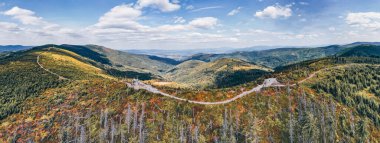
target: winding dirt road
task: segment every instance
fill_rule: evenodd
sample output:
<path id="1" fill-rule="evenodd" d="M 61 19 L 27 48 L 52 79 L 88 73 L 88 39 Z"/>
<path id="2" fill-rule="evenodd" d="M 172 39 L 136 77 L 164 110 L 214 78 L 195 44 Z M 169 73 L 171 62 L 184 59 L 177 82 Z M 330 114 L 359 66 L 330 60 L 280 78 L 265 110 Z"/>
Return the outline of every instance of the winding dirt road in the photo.
<path id="1" fill-rule="evenodd" d="M 41 68 L 46 71 L 49 72 L 49 73 L 54 75 L 58 77 L 59 79 L 64 80 L 69 80 L 69 79 L 59 75 L 60 74 L 57 74 L 43 67 L 41 63 L 40 65 L 39 59 L 40 61 L 40 55 L 37 56 L 37 62 L 36 60 L 37 63 L 40 67 Z"/>
<path id="2" fill-rule="evenodd" d="M 283 87 L 288 86 L 278 82 L 276 78 L 269 78 L 264 80 L 263 84 L 261 84 L 255 87 L 248 91 L 239 94 L 232 98 L 226 100 L 213 102 L 195 101 L 177 97 L 176 96 L 165 93 L 150 85 L 148 85 L 144 83 L 137 80 L 134 80 L 131 85 L 131 83 L 126 83 L 128 86 L 137 90 L 140 89 L 144 89 L 148 91 L 153 93 L 162 95 L 166 97 L 167 97 L 181 101 L 184 101 L 189 103 L 205 105 L 213 105 L 226 104 L 234 101 L 245 96 L 255 92 L 259 92 L 263 89 L 261 88 L 270 87 Z M 297 82 L 297 84 L 299 84 L 303 83 L 312 78 L 319 72 L 329 69 L 330 68 L 325 68 L 319 70 L 312 73 L 307 77 Z M 296 84 L 292 84 L 288 87 L 296 86 Z M 336 67 L 332 67 L 335 68 L 340 67 L 338 66 Z"/>
<path id="3" fill-rule="evenodd" d="M 226 104 L 234 101 L 245 96 L 255 92 L 259 92 L 263 89 L 261 88 L 270 87 L 283 87 L 288 86 L 278 82 L 276 78 L 268 78 L 261 84 L 255 87 L 248 91 L 246 91 L 237 95 L 234 97 L 226 100 L 213 102 L 195 101 L 177 97 L 176 96 L 165 93 L 159 90 L 158 89 L 137 80 L 134 80 L 132 84 L 131 83 L 127 83 L 128 86 L 137 90 L 139 89 L 143 89 L 153 93 L 162 95 L 166 97 L 167 97 L 181 101 L 184 101 L 189 103 L 205 105 L 211 105 Z M 311 78 L 315 76 L 318 71 L 313 73 L 308 77 L 306 78 L 305 79 L 298 82 L 299 84 L 305 82 L 306 80 Z M 288 85 L 290 86 L 294 86 L 297 84 L 291 84 L 293 85 Z"/>
<path id="4" fill-rule="evenodd" d="M 261 84 L 255 87 L 250 90 L 237 95 L 234 97 L 226 100 L 213 102 L 195 101 L 177 97 L 163 92 L 152 86 L 144 83 L 137 80 L 134 80 L 131 85 L 131 83 L 127 83 L 128 86 L 135 89 L 144 89 L 148 91 L 153 93 L 162 95 L 166 97 L 167 97 L 181 101 L 184 101 L 189 103 L 205 105 L 213 105 L 226 104 L 234 101 L 245 96 L 255 92 L 259 92 L 263 89 L 261 88 L 270 87 L 286 87 L 287 85 L 282 84 L 278 82 L 276 78 L 269 78 L 264 80 L 263 84 Z M 334 67 L 324 68 L 319 70 L 312 73 L 307 77 L 297 82 L 297 84 L 301 84 L 314 77 L 320 72 L 331 69 L 345 67 L 350 66 L 356 64 L 350 64 L 346 65 L 339 65 Z M 296 86 L 296 83 L 294 84 L 289 85 L 289 87 Z M 374 65 L 376 66 L 380 66 L 380 65 Z"/>
<path id="5" fill-rule="evenodd" d="M 226 104 L 234 101 L 245 96 L 255 92 L 259 92 L 263 89 L 261 88 L 270 87 L 283 87 L 288 86 L 278 82 L 276 78 L 267 78 L 269 79 L 265 79 L 263 83 L 255 87 L 248 91 L 245 91 L 229 99 L 221 101 L 211 102 L 200 101 L 190 100 L 178 97 L 165 93 L 150 85 L 148 85 L 144 83 L 137 80 L 135 80 L 131 83 L 125 82 L 126 83 L 128 87 L 133 88 L 136 90 L 143 89 L 148 91 L 152 93 L 159 94 L 163 96 L 171 98 L 177 100 L 195 104 L 208 105 L 213 105 Z M 40 55 L 37 58 L 37 63 L 41 68 L 50 73 L 59 77 L 59 79 L 67 80 L 71 80 L 55 73 L 45 68 L 39 63 Z M 306 78 L 297 82 L 299 84 L 300 84 L 312 78 L 319 72 L 329 69 L 330 68 L 326 68 L 314 72 L 311 74 Z M 296 86 L 296 84 L 291 84 L 290 87 L 292 86 Z M 337 67 L 332 67 L 335 68 Z"/>

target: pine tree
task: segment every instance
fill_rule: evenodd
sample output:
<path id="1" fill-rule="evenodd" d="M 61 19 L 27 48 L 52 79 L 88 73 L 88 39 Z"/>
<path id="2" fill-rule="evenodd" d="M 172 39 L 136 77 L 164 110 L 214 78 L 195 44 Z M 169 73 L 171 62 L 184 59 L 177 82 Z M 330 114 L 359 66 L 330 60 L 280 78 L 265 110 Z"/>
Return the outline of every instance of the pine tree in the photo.
<path id="1" fill-rule="evenodd" d="M 350 118 L 350 124 L 351 136 L 354 136 L 356 134 L 355 131 L 355 120 L 352 112 L 351 111 Z"/>
<path id="2" fill-rule="evenodd" d="M 359 121 L 357 125 L 357 130 L 358 142 L 361 143 L 368 142 L 367 137 L 368 139 L 369 134 L 366 120 L 364 119 L 363 119 Z"/>
<path id="3" fill-rule="evenodd" d="M 308 142 L 313 138 L 314 134 L 314 122 L 312 114 L 308 113 L 310 112 L 305 112 L 304 116 L 301 121 L 300 124 L 301 122 L 301 130 L 302 138 L 302 142 Z"/>

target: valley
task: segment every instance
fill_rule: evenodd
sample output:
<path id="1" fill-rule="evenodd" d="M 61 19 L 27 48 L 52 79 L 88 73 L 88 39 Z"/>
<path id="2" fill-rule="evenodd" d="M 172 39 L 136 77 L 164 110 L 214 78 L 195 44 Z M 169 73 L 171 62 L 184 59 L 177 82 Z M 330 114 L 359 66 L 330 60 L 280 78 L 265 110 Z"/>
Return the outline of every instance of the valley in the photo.
<path id="1" fill-rule="evenodd" d="M 377 46 L 358 45 L 351 47 L 345 46 L 334 55 L 304 60 L 291 64 L 284 64 L 271 69 L 269 65 L 263 65 L 237 58 L 222 58 L 211 61 L 189 60 L 175 62 L 171 60 L 121 52 L 94 45 L 87 46 L 69 45 L 43 45 L 24 51 L 13 52 L 0 58 L 0 92 L 1 109 L 0 114 L 0 142 L 31 142 L 79 141 L 98 142 L 166 142 L 171 140 L 175 142 L 306 142 L 314 140 L 329 142 L 356 142 L 365 141 L 376 142 L 380 137 L 379 90 L 380 72 L 380 58 L 376 57 Z M 170 82 L 170 85 L 157 85 L 158 82 Z M 289 54 L 289 49 L 283 49 L 283 55 Z M 282 49 L 274 49 L 279 53 Z"/>
<path id="2" fill-rule="evenodd" d="M 111 0 L 0 0 L 0 143 L 380 143 L 380 34 L 380 0 L 353 1 L 329 0 L 316 1 L 307 0 Z"/>

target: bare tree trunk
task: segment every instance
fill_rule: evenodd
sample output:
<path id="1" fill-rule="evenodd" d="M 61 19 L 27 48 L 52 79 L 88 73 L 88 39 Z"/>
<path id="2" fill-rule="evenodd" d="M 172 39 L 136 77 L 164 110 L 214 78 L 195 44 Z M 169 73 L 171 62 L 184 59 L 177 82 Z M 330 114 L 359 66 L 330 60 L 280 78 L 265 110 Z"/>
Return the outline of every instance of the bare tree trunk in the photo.
<path id="1" fill-rule="evenodd" d="M 104 116 L 104 126 L 103 135 L 105 140 L 108 140 L 108 132 L 109 128 L 108 123 L 108 111 L 105 111 Z"/>
<path id="2" fill-rule="evenodd" d="M 356 133 L 355 132 L 355 120 L 352 112 L 351 111 L 350 118 L 350 122 L 351 134 L 353 137 Z"/>
<path id="3" fill-rule="evenodd" d="M 304 110 L 303 111 L 304 107 L 303 109 L 304 105 L 303 107 L 304 104 L 302 95 L 301 97 L 300 95 L 298 98 L 298 117 L 297 122 L 300 123 L 301 123 L 301 122 L 303 118 Z M 298 137 L 298 142 L 303 142 L 302 133 L 302 129 L 299 125 L 298 127 L 300 128 L 297 129 Z"/>
<path id="4" fill-rule="evenodd" d="M 120 142 L 123 143 L 125 142 L 125 130 L 122 125 L 122 116 L 120 116 L 119 121 L 119 128 Z"/>
<path id="5" fill-rule="evenodd" d="M 199 136 L 198 138 L 199 134 L 198 132 L 199 132 L 198 126 L 195 126 L 194 133 L 194 137 L 195 143 L 198 143 L 199 141 Z"/>
<path id="6" fill-rule="evenodd" d="M 127 128 L 127 132 L 129 135 L 130 131 L 131 121 L 132 114 L 133 114 L 131 110 L 131 107 L 128 103 L 128 107 L 125 119 L 125 123 Z"/>
<path id="7" fill-rule="evenodd" d="M 86 135 L 84 126 L 81 126 L 80 129 L 80 138 L 79 143 L 86 143 Z"/>
<path id="8" fill-rule="evenodd" d="M 145 142 L 144 140 L 145 138 L 143 134 L 144 126 L 144 113 L 145 115 L 144 111 L 145 107 L 145 103 L 142 104 L 142 109 L 141 113 L 140 118 L 139 124 L 140 122 L 139 129 L 139 141 L 140 143 L 144 143 Z"/>
<path id="9" fill-rule="evenodd" d="M 133 126 L 133 135 L 135 136 L 138 124 L 138 120 L 137 122 L 138 118 L 138 104 L 135 111 L 134 111 Z"/>
<path id="10" fill-rule="evenodd" d="M 115 124 L 113 119 L 111 119 L 111 134 L 110 132 L 111 139 L 111 143 L 114 143 L 115 141 L 115 135 L 116 131 Z"/>
<path id="11" fill-rule="evenodd" d="M 78 135 L 80 127 L 79 121 L 79 117 L 77 113 L 75 116 L 75 126 L 74 124 L 75 128 L 75 132 L 74 139 L 75 137 L 75 142 L 78 142 Z"/>
<path id="12" fill-rule="evenodd" d="M 288 108 L 289 112 L 289 137 L 290 143 L 293 143 L 294 141 L 294 121 L 293 116 L 292 107 L 290 95 L 288 92 L 289 96 L 289 108 L 288 106 L 289 110 Z"/>
<path id="13" fill-rule="evenodd" d="M 325 111 L 324 113 L 325 109 L 324 110 L 325 105 L 324 107 L 325 102 L 323 100 L 322 104 L 324 104 L 320 106 L 321 109 L 320 112 L 321 121 L 320 119 L 321 130 L 321 134 L 323 143 L 327 143 L 326 134 L 326 126 L 325 115 Z"/>
<path id="14" fill-rule="evenodd" d="M 335 121 L 336 117 L 335 115 L 336 109 L 335 105 L 332 101 L 331 99 L 330 104 L 330 109 L 331 115 L 330 113 L 331 118 L 330 116 L 331 123 L 330 128 L 331 126 L 330 133 L 330 142 L 333 142 L 331 143 L 335 142 L 335 138 L 336 126 L 336 119 Z"/>
<path id="15" fill-rule="evenodd" d="M 181 124 L 180 131 L 180 143 L 184 143 L 184 129 L 182 125 Z"/>
<path id="16" fill-rule="evenodd" d="M 228 124 L 227 113 L 227 109 L 225 109 L 223 121 L 222 136 L 222 140 L 226 139 L 227 137 Z"/>

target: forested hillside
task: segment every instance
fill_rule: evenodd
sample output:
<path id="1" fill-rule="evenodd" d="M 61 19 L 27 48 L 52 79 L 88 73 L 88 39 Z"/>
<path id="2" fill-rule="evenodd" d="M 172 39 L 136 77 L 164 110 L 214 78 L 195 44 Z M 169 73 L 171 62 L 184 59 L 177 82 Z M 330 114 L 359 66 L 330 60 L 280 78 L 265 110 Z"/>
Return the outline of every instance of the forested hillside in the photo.
<path id="1" fill-rule="evenodd" d="M 364 65 L 356 65 L 354 64 L 341 67 L 320 77 L 321 79 L 314 83 L 313 88 L 320 93 L 325 93 L 330 94 L 336 100 L 343 104 L 354 108 L 359 114 L 363 116 L 367 116 L 378 127 L 380 127 L 380 105 L 379 101 L 380 97 L 380 87 L 379 89 L 380 81 L 380 66 Z"/>
<path id="2" fill-rule="evenodd" d="M 54 88 L 64 83 L 64 81 L 60 81 L 57 77 L 48 73 L 39 67 L 37 63 L 36 64 L 37 55 L 32 53 L 28 53 L 20 52 L 22 53 L 12 54 L 4 58 L 0 59 L 0 120 L 5 118 L 9 115 L 21 112 L 23 108 L 20 104 L 21 104 L 28 98 L 37 96 L 45 90 L 49 88 Z"/>
<path id="3" fill-rule="evenodd" d="M 267 87 L 257 93 L 251 93 L 227 104 L 205 105 L 194 104 L 187 101 L 181 101 L 144 90 L 136 90 L 127 86 L 128 78 L 122 78 L 109 74 L 108 70 L 114 68 L 106 64 L 102 64 L 93 58 L 83 56 L 71 50 L 62 48 L 37 47 L 29 51 L 14 53 L 0 60 L 1 95 L 0 142 L 378 142 L 380 138 L 380 99 L 379 95 L 380 79 L 380 58 L 373 57 L 343 56 L 335 56 L 305 61 L 276 68 L 274 72 L 267 68 L 240 60 L 232 59 L 222 59 L 215 62 L 207 63 L 200 61 L 190 61 L 177 65 L 177 72 L 197 71 L 215 73 L 222 71 L 249 69 L 259 69 L 266 71 L 252 81 L 247 80 L 245 84 L 239 84 L 228 88 L 202 89 L 193 90 L 167 87 L 159 89 L 173 95 L 190 100 L 214 102 L 232 98 L 261 84 L 265 78 L 276 78 L 287 86 L 273 87 Z M 217 78 L 225 80 L 229 83 L 235 83 L 224 76 Z M 244 80 L 250 79 L 246 76 L 233 78 Z M 40 58 L 39 65 L 36 60 Z"/>
<path id="4" fill-rule="evenodd" d="M 346 49 L 338 54 L 339 56 L 346 57 L 373 57 L 380 58 L 380 46 L 378 45 L 360 45 L 356 46 Z"/>
<path id="5" fill-rule="evenodd" d="M 106 57 L 112 64 L 114 68 L 125 71 L 131 71 L 149 73 L 159 75 L 167 70 L 171 68 L 176 64 L 178 64 L 179 63 L 174 60 L 165 58 L 161 58 L 153 56 L 141 55 L 136 54 L 132 54 L 120 51 L 114 50 L 100 46 L 94 45 L 87 45 L 86 47 L 91 50 L 100 54 Z"/>
<path id="6" fill-rule="evenodd" d="M 259 94 L 252 94 L 228 105 L 203 106 L 181 102 L 152 94 L 144 91 L 134 91 L 117 82 L 100 80 L 94 80 L 90 82 L 76 81 L 64 87 L 47 91 L 39 97 L 27 100 L 23 105 L 26 109 L 23 113 L 11 116 L 4 120 L 2 126 L 2 137 L 5 141 L 28 140 L 48 142 L 53 141 L 66 141 L 91 142 L 95 141 L 106 142 L 153 142 L 157 141 L 194 142 L 276 142 L 281 141 L 292 142 L 309 142 L 318 140 L 327 142 L 344 141 L 349 142 L 374 141 L 378 140 L 379 129 L 372 121 L 368 120 L 359 113 L 352 111 L 350 107 L 343 105 L 327 95 L 310 92 L 306 87 L 293 88 L 289 91 L 285 88 L 279 89 L 271 89 Z"/>
<path id="7" fill-rule="evenodd" d="M 247 61 L 252 62 L 263 65 L 273 68 L 302 61 L 321 58 L 334 55 L 346 47 L 344 47 L 337 45 L 333 45 L 331 46 L 312 48 L 282 48 L 274 49 L 259 51 L 255 51 L 245 52 L 247 51 L 240 52 L 236 52 L 228 54 L 201 54 L 195 55 L 188 60 L 212 61 L 222 58 L 232 58 L 241 59 Z"/>
<path id="8" fill-rule="evenodd" d="M 241 84 L 252 81 L 261 76 L 271 71 L 271 69 L 263 66 L 237 59 L 229 59 L 220 59 L 212 62 L 194 61 L 187 61 L 178 65 L 167 72 L 164 76 L 167 80 L 188 85 L 191 87 L 202 88 L 206 87 L 211 88 L 215 88 L 228 87 Z"/>

